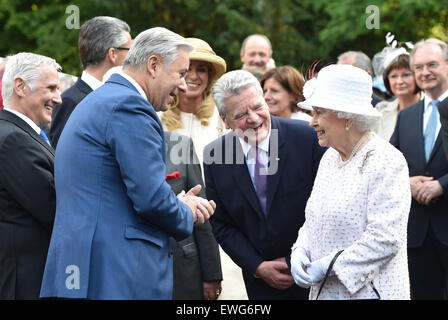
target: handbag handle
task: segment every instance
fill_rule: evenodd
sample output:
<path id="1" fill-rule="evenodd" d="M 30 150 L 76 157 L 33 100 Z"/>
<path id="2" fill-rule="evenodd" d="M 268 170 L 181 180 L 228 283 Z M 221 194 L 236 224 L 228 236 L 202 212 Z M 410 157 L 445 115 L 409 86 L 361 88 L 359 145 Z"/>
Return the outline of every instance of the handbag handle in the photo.
<path id="1" fill-rule="evenodd" d="M 325 283 L 331 272 L 334 264 L 336 260 L 339 256 L 344 250 L 340 250 L 342 251 L 337 252 L 331 261 L 329 265 L 325 275 L 322 283 L 319 289 L 318 293 L 316 297 L 316 301 L 318 299 Z M 381 297 L 379 293 L 375 287 L 372 280 L 370 283 L 371 286 L 374 292 L 377 296 L 380 301 Z"/>

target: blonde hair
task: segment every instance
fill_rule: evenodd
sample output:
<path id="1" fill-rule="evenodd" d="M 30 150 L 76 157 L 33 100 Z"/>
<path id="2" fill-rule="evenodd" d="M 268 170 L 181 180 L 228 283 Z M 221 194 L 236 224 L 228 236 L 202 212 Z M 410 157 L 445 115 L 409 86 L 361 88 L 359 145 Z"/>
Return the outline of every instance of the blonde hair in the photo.
<path id="1" fill-rule="evenodd" d="M 209 76 L 209 81 L 207 86 L 203 94 L 203 100 L 196 107 L 195 113 L 196 118 L 200 121 L 201 125 L 205 126 L 209 126 L 210 122 L 209 119 L 213 116 L 215 105 L 213 100 L 211 94 L 212 87 L 214 83 L 215 73 L 214 69 L 209 64 L 207 65 Z M 179 129 L 183 127 L 181 119 L 181 110 L 179 106 L 179 100 L 177 96 L 174 103 L 163 113 L 162 112 L 161 121 L 168 131 L 173 131 Z"/>

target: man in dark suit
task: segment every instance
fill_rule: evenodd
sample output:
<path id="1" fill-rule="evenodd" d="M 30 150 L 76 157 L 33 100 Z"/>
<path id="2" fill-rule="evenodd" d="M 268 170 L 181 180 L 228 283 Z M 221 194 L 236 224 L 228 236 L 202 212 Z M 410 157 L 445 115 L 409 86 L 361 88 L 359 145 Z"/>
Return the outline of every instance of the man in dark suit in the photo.
<path id="1" fill-rule="evenodd" d="M 209 220 L 203 224 L 193 228 L 193 234 L 181 241 L 177 241 L 173 238 L 169 238 L 173 249 L 173 300 L 216 300 L 221 291 L 222 272 L 218 245 L 213 235 L 211 226 Z M 189 190 L 199 184 L 203 187 L 198 196 L 206 198 L 203 180 L 199 161 L 194 150 L 192 139 L 190 137 L 167 131 L 165 131 L 166 153 L 167 153 L 166 162 L 167 177 L 172 173 L 177 171 L 180 175 L 179 177 L 167 180 L 174 193 L 178 194 L 185 190 Z"/>
<path id="2" fill-rule="evenodd" d="M 126 55 L 132 43 L 130 32 L 130 28 L 127 23 L 114 17 L 101 16 L 95 17 L 85 22 L 80 29 L 78 45 L 80 57 L 84 70 L 81 76 L 74 85 L 62 94 L 62 104 L 55 106 L 53 111 L 52 120 L 49 137 L 53 147 L 56 149 L 59 138 L 68 119 L 74 109 L 85 96 L 102 85 L 103 76 L 109 69 L 115 66 L 121 66 Z"/>
<path id="3" fill-rule="evenodd" d="M 412 66 L 417 84 L 425 93 L 425 99 L 403 110 L 399 113 L 395 130 L 390 141 L 406 158 L 409 168 L 411 192 L 413 196 L 408 224 L 408 255 L 411 289 L 411 296 L 415 299 L 442 299 L 447 297 L 448 247 L 448 188 L 448 161 L 442 147 L 442 137 L 438 112 L 438 103 L 448 97 L 448 49 L 445 43 L 437 39 L 429 39 L 418 42 L 412 52 Z"/>
<path id="4" fill-rule="evenodd" d="M 0 299 L 38 299 L 55 212 L 56 200 L 53 171 L 54 165 L 54 150 L 44 139 L 45 135 L 41 133 L 40 125 L 51 121 L 51 107 L 60 102 L 58 72 L 60 67 L 53 59 L 29 53 L 20 53 L 9 57 L 3 80 L 3 96 L 5 107 L 0 113 L 0 284 Z"/>
<path id="5" fill-rule="evenodd" d="M 213 97 L 226 127 L 232 132 L 216 140 L 207 146 L 204 151 L 204 168 L 207 199 L 216 201 L 217 207 L 215 213 L 211 220 L 215 236 L 224 251 L 241 267 L 249 299 L 308 299 L 308 291 L 295 285 L 289 266 L 291 248 L 305 219 L 304 212 L 306 202 L 311 192 L 320 159 L 325 149 L 319 146 L 315 132 L 304 122 L 270 116 L 268 107 L 263 97 L 263 91 L 257 79 L 247 71 L 237 70 L 228 73 L 221 77 L 213 87 Z"/>
<path id="6" fill-rule="evenodd" d="M 445 98 L 444 100 L 439 103 L 439 107 L 438 107 L 440 115 L 441 128 L 443 141 L 443 144 L 446 157 L 448 158 L 448 98 Z"/>

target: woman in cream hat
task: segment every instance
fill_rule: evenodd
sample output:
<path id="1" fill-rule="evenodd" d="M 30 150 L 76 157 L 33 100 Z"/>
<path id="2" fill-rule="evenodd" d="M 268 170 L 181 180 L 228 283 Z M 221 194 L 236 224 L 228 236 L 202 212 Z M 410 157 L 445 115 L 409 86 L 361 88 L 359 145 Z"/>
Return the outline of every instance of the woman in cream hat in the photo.
<path id="1" fill-rule="evenodd" d="M 372 84 L 370 76 L 364 71 L 350 65 L 331 65 L 322 69 L 316 78 L 306 83 L 304 87 L 305 101 L 298 104 L 302 107 L 313 111 L 310 125 L 315 129 L 320 145 L 329 147 L 321 160 L 311 195 L 306 206 L 306 221 L 298 233 L 298 237 L 292 248 L 291 261 L 291 271 L 297 284 L 303 287 L 311 287 L 310 299 L 410 299 L 406 243 L 407 235 L 407 223 L 411 200 L 408 170 L 407 164 L 402 154 L 386 141 L 370 131 L 381 115 L 371 105 Z M 325 277 L 328 270 L 329 276 Z"/>
<path id="2" fill-rule="evenodd" d="M 176 132 L 192 138 L 196 153 L 202 168 L 203 150 L 205 146 L 228 131 L 220 117 L 211 95 L 212 86 L 226 71 L 226 61 L 217 55 L 206 41 L 195 38 L 186 38 L 194 46 L 194 50 L 189 54 L 190 61 L 189 70 L 185 77 L 187 88 L 186 92 L 181 92 L 173 105 L 170 106 L 166 112 L 159 114 L 165 130 Z M 204 296 L 212 296 L 216 293 L 214 298 L 227 299 L 248 299 L 241 270 L 219 246 L 219 253 L 224 281 L 204 281 Z M 212 292 L 212 294 L 206 294 L 206 290 Z M 190 297 L 178 297 L 185 299 Z"/>

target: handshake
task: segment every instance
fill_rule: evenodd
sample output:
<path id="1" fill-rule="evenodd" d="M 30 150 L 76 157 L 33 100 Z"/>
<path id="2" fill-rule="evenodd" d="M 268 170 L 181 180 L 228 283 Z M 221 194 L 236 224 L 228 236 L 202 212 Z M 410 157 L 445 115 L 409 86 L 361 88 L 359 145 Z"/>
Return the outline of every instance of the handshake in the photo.
<path id="1" fill-rule="evenodd" d="M 197 185 L 192 188 L 186 193 L 183 191 L 177 195 L 178 199 L 186 204 L 191 210 L 193 214 L 194 218 L 194 227 L 202 224 L 210 218 L 213 214 L 216 208 L 216 203 L 212 200 L 209 201 L 197 196 L 201 189 L 201 185 Z"/>
<path id="2" fill-rule="evenodd" d="M 327 256 L 317 260 L 310 262 L 310 260 L 306 250 L 301 247 L 296 247 L 292 249 L 291 258 L 291 273 L 293 277 L 296 284 L 304 288 L 308 288 L 311 286 L 315 286 L 320 284 L 323 280 L 327 271 L 329 265 L 330 265 L 332 258 L 331 256 Z M 334 275 L 333 271 L 329 275 Z"/>

